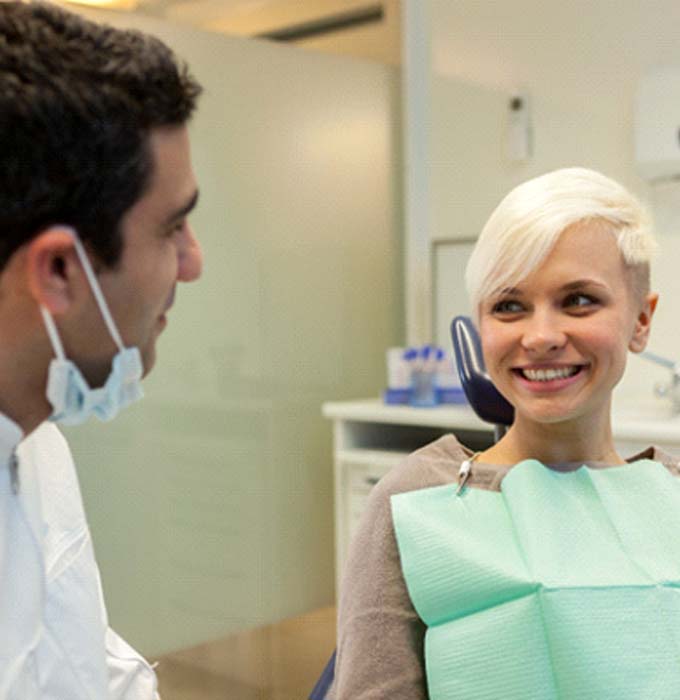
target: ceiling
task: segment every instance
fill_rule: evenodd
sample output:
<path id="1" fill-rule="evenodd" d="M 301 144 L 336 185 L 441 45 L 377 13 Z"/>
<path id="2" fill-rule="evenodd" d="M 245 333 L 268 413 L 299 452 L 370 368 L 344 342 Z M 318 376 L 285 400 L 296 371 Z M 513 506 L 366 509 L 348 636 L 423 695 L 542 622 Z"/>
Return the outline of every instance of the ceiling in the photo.
<path id="1" fill-rule="evenodd" d="M 138 0 L 137 12 L 184 24 L 204 30 L 251 37 L 290 28 L 301 28 L 303 36 L 294 39 L 290 42 L 305 48 L 345 54 L 395 65 L 400 63 L 400 0 L 147 0 Z M 343 26 L 320 31 L 320 25 L 371 13 L 382 12 L 382 18 Z"/>

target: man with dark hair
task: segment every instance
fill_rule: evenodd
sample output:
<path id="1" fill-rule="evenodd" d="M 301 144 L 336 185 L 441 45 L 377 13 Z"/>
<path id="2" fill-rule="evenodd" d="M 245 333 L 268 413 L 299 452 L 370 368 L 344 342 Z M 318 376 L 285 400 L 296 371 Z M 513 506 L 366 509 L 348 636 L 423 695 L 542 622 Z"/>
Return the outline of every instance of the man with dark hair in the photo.
<path id="1" fill-rule="evenodd" d="M 107 419 L 141 396 L 140 379 L 154 364 L 156 339 L 165 325 L 177 282 L 193 282 L 201 274 L 201 252 L 187 219 L 198 198 L 191 164 L 187 126 L 201 88 L 164 44 L 152 37 L 95 24 L 49 4 L 0 1 L 0 694 L 2 700 L 152 700 L 157 697 L 155 676 L 149 665 L 108 627 L 98 574 L 70 452 L 54 423 L 78 424 L 92 415 Z"/>

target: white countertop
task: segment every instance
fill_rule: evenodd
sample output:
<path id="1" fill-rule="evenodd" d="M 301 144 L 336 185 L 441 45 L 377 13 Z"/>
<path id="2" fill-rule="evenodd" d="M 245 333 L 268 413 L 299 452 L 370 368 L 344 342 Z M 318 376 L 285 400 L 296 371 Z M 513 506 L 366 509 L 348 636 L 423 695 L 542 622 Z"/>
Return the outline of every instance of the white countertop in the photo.
<path id="1" fill-rule="evenodd" d="M 480 430 L 492 430 L 493 426 L 480 420 L 468 405 L 456 405 L 440 406 L 429 408 L 417 408 L 406 406 L 385 404 L 379 399 L 366 399 L 362 400 L 339 402 L 328 402 L 323 404 L 322 409 L 323 415 L 328 418 L 364 422 L 376 422 L 407 425 L 418 425 L 432 427 L 452 428 Z"/>
<path id="2" fill-rule="evenodd" d="M 322 414 L 329 419 L 365 422 L 375 422 L 406 425 L 415 425 L 456 429 L 483 430 L 491 430 L 492 426 L 478 418 L 468 405 L 426 408 L 386 405 L 379 399 L 365 399 L 361 400 L 323 403 Z M 615 406 L 612 418 L 612 426 L 615 439 L 646 442 L 650 444 L 671 444 L 680 445 L 680 415 L 671 416 L 669 404 L 665 400 L 653 399 L 624 400 Z"/>

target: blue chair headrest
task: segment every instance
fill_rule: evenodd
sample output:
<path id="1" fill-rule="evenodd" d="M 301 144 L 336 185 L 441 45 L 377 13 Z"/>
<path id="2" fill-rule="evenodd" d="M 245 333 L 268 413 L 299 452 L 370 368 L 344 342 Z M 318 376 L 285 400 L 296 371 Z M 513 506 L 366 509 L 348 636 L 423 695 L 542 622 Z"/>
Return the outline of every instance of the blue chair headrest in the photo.
<path id="1" fill-rule="evenodd" d="M 470 318 L 465 316 L 457 316 L 452 321 L 451 330 L 454 352 L 463 389 L 470 404 L 477 415 L 484 421 L 498 425 L 510 426 L 514 419 L 514 408 L 497 390 L 486 371 L 479 336 Z"/>

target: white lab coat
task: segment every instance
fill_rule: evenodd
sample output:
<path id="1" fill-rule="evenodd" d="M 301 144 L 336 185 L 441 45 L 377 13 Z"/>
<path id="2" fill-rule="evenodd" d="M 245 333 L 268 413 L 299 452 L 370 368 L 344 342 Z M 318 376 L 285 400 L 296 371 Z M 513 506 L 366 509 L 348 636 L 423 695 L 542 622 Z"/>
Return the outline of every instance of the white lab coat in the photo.
<path id="1" fill-rule="evenodd" d="M 157 680 L 149 664 L 109 628 L 100 581 L 73 461 L 65 439 L 53 424 L 46 422 L 22 442 L 19 427 L 0 413 L 0 700 L 157 700 Z M 18 458 L 18 486 L 12 482 L 11 458 L 15 447 Z"/>

